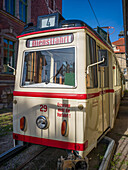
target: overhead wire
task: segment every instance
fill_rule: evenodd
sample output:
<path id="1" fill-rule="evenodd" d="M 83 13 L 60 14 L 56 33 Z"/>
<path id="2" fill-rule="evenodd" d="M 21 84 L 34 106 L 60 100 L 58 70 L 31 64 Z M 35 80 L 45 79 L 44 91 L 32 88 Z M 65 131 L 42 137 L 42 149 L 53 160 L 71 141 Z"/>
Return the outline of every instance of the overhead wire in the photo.
<path id="1" fill-rule="evenodd" d="M 88 0 L 90 6 L 92 10 L 97 22 L 100 27 L 100 25 L 98 19 L 96 15 L 90 2 L 90 0 Z"/>

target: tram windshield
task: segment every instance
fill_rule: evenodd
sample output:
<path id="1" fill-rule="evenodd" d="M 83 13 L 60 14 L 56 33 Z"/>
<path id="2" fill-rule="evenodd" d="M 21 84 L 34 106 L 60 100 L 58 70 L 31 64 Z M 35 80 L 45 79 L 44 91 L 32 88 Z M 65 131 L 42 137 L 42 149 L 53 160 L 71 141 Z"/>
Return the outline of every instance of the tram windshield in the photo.
<path id="1" fill-rule="evenodd" d="M 22 80 L 22 86 L 25 87 L 75 87 L 75 48 L 73 47 L 71 48 L 65 48 L 49 50 L 45 50 L 35 51 L 25 52 L 24 63 L 23 73 Z"/>

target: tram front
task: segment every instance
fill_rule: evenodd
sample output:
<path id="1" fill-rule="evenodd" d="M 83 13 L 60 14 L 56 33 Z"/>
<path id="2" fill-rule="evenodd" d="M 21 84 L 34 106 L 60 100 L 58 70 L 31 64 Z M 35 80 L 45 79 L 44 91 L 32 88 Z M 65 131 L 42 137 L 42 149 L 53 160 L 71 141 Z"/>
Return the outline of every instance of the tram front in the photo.
<path id="1" fill-rule="evenodd" d="M 51 15 L 53 19 L 49 19 L 46 23 L 46 15 L 41 23 L 44 25 L 51 21 L 51 27 L 41 28 L 36 27 L 34 31 L 28 29 L 22 35 L 18 36 L 19 40 L 19 45 L 17 66 L 15 87 L 14 94 L 13 124 L 14 128 L 13 133 L 13 137 L 16 145 L 22 142 L 27 142 L 76 151 L 83 157 L 86 155 L 85 152 L 88 146 L 88 142 L 85 131 L 86 123 L 86 114 L 85 110 L 86 106 L 85 73 L 85 29 L 83 26 L 79 27 L 59 27 L 53 28 L 53 21 L 54 15 Z"/>

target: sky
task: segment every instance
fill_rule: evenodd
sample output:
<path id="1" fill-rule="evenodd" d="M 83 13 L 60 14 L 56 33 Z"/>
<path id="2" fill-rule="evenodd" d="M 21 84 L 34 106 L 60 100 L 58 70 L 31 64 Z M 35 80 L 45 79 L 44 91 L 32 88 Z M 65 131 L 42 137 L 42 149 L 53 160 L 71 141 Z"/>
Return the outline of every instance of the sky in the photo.
<path id="1" fill-rule="evenodd" d="M 100 27 L 109 26 L 111 26 L 115 28 L 115 31 L 110 37 L 111 42 L 118 40 L 118 35 L 123 29 L 123 13 L 122 4 L 122 0 L 89 0 L 92 6 L 100 25 Z M 66 20 L 71 19 L 78 19 L 83 21 L 93 28 L 96 28 L 98 25 L 97 21 L 89 4 L 88 0 L 62 0 L 62 14 L 63 16 Z M 113 29 L 109 29 L 110 35 L 113 31 Z"/>

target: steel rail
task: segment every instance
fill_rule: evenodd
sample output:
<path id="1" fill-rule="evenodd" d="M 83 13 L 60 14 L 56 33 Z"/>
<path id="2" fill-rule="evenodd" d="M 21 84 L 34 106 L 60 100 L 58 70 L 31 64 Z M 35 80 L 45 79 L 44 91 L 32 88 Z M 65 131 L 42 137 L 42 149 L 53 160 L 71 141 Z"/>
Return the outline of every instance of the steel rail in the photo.
<path id="1" fill-rule="evenodd" d="M 16 146 L 1 154 L 0 157 L 0 166 L 7 161 L 13 157 L 17 155 L 16 154 L 20 153 L 22 151 L 27 148 L 27 145 L 22 145 L 24 146 L 18 145 L 16 145 Z"/>

